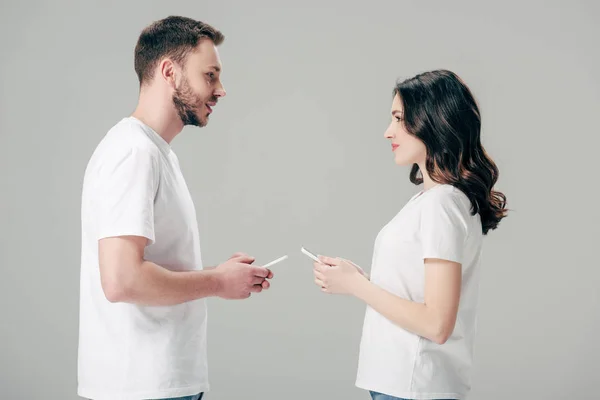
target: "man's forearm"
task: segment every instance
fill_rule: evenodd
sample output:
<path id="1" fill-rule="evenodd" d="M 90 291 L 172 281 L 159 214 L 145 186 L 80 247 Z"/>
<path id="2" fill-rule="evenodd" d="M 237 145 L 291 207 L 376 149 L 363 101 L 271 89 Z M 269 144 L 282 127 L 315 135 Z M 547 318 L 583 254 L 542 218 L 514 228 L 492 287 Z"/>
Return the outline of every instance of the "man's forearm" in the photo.
<path id="1" fill-rule="evenodd" d="M 109 300 L 116 302 L 122 302 L 153 306 L 166 306 L 179 304 L 198 299 L 217 295 L 220 289 L 220 283 L 217 272 L 213 270 L 187 271 L 176 272 L 168 270 L 148 261 L 144 261 L 130 275 L 117 285 L 119 289 Z"/>

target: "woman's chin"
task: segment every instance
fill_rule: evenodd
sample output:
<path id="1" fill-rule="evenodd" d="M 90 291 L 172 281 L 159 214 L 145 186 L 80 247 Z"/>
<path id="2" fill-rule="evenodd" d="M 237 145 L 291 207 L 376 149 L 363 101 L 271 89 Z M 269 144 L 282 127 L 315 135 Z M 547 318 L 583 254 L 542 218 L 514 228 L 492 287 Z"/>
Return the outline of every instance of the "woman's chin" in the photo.
<path id="1" fill-rule="evenodd" d="M 401 166 L 412 166 L 413 163 L 406 159 L 399 157 L 395 157 L 394 161 L 396 165 Z"/>

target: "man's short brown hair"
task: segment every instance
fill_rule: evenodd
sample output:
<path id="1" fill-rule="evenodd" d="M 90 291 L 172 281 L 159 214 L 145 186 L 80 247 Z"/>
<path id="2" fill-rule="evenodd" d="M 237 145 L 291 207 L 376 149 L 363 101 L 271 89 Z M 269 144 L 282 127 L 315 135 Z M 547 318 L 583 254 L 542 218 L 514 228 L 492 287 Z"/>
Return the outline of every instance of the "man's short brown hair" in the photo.
<path id="1" fill-rule="evenodd" d="M 206 23 L 186 17 L 176 16 L 170 16 L 161 20 L 156 21 L 144 29 L 141 33 L 135 48 L 134 67 L 141 86 L 152 79 L 153 72 L 161 58 L 170 57 L 174 61 L 183 65 L 186 57 L 203 39 L 208 39 L 218 46 L 223 42 L 224 36 L 221 32 Z"/>

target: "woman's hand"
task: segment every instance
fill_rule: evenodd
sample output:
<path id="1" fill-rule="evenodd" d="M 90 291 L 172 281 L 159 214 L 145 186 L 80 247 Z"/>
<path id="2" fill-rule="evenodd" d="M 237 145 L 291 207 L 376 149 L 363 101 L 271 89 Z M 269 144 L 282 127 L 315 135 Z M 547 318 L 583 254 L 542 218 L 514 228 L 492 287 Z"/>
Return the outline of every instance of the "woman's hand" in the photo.
<path id="1" fill-rule="evenodd" d="M 354 295 L 356 289 L 361 282 L 369 279 L 367 274 L 359 266 L 348 260 L 337 258 L 318 256 L 322 263 L 314 262 L 314 269 L 315 283 L 321 288 L 323 292 L 333 294 L 347 294 Z"/>

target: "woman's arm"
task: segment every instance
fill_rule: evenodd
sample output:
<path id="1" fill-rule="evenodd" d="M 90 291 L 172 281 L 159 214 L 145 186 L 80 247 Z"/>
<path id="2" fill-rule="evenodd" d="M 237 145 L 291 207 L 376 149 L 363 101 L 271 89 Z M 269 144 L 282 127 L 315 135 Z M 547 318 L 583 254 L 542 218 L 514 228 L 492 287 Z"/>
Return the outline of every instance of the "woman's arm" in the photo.
<path id="1" fill-rule="evenodd" d="M 424 303 L 419 303 L 401 298 L 389 292 L 374 284 L 361 275 L 350 262 L 336 258 L 322 257 L 323 262 L 332 266 L 314 263 L 316 283 L 321 286 L 323 291 L 329 293 L 341 293 L 350 294 L 360 299 L 389 320 L 406 330 L 440 344 L 445 343 L 452 333 L 456 322 L 461 289 L 461 267 L 459 263 L 438 259 L 425 259 L 425 274 Z"/>
<path id="2" fill-rule="evenodd" d="M 367 281 L 361 281 L 356 286 L 354 295 L 362 300 L 378 312 L 399 326 L 409 331 L 439 344 L 444 344 L 453 332 L 457 316 L 461 284 L 461 265 L 447 260 L 429 259 L 425 261 L 425 296 L 424 303 L 419 303 L 401 298 Z"/>

